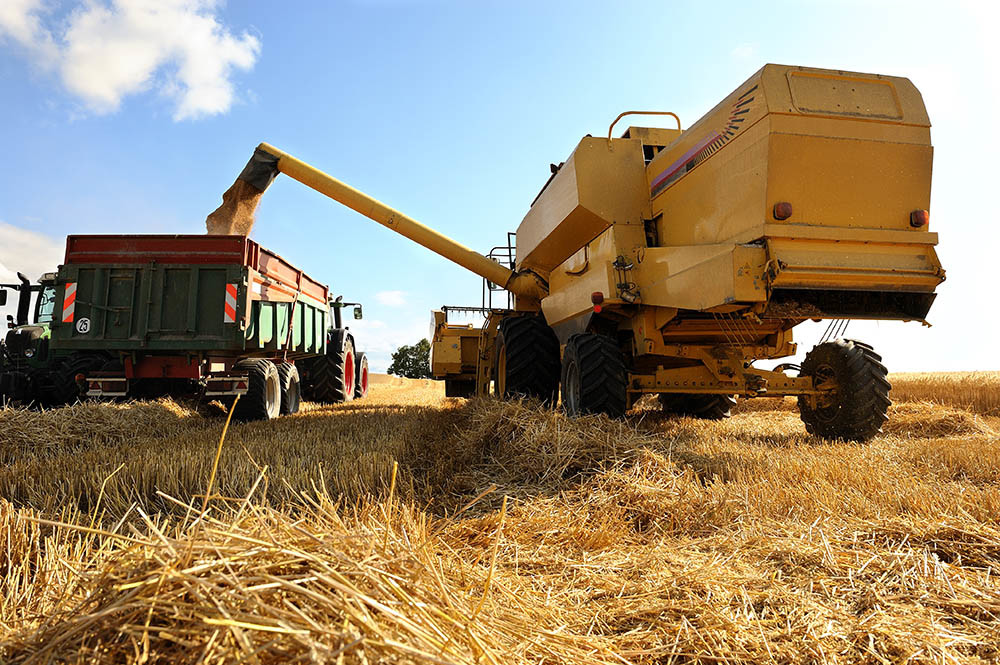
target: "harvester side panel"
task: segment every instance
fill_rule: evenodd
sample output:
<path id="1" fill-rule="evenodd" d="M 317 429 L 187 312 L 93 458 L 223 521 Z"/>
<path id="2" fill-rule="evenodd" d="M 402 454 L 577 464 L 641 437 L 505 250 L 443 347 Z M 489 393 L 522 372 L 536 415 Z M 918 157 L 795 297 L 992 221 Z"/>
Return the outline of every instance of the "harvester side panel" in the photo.
<path id="1" fill-rule="evenodd" d="M 583 139 L 540 195 L 517 229 L 517 269 L 530 269 L 545 274 L 560 265 L 611 225 L 640 225 L 649 215 L 649 201 L 642 185 L 644 165 L 641 141 L 634 139 L 619 139 L 612 141 L 602 138 L 588 137 Z"/>

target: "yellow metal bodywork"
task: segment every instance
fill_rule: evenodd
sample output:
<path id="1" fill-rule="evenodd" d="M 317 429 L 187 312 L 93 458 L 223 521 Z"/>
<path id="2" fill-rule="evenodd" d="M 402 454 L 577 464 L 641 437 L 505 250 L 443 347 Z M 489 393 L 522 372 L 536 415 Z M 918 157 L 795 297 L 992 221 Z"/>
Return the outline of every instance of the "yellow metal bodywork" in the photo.
<path id="1" fill-rule="evenodd" d="M 588 137 L 583 139 L 566 161 L 524 218 L 517 231 L 517 267 L 544 274 L 556 267 L 612 225 L 640 225 L 649 214 L 649 198 L 645 190 L 641 140 L 635 139 L 610 140 L 602 138 Z"/>
<path id="2" fill-rule="evenodd" d="M 448 378 L 475 381 L 478 362 L 478 346 L 482 330 L 470 324 L 454 324 L 448 322 L 446 311 L 434 310 L 432 314 L 431 347 L 430 362 L 434 378 L 443 379 Z"/>
<path id="3" fill-rule="evenodd" d="M 730 316 L 739 311 L 742 336 L 762 338 L 823 312 L 783 310 L 783 322 L 755 323 L 750 317 L 763 318 L 775 289 L 931 294 L 944 275 L 934 249 L 938 234 L 910 226 L 910 212 L 928 209 L 932 158 L 928 118 L 918 91 L 906 78 L 767 65 L 691 127 L 652 153 L 633 146 L 661 138 L 648 129 L 630 128 L 623 139 L 585 139 L 536 201 L 518 230 L 518 267 L 530 266 L 549 281 L 549 294 L 540 302 L 547 321 L 554 326 L 589 316 L 591 293 L 601 291 L 606 308 L 639 306 L 663 308 L 673 316 L 686 311 Z M 610 211 L 598 216 L 605 227 L 591 241 L 552 248 L 553 238 L 572 235 L 577 241 L 591 234 L 601 223 L 579 225 L 580 210 L 565 203 L 587 200 L 586 210 Z M 581 193 L 581 154 L 587 159 L 589 172 L 606 174 L 601 162 L 614 165 L 615 176 Z M 635 173 L 645 154 L 643 198 L 635 196 Z M 778 202 L 790 202 L 793 212 L 788 219 L 776 220 L 773 209 Z M 548 241 L 547 261 L 533 260 Z M 872 318 L 921 318 L 889 315 L 873 311 Z M 617 260 L 630 269 L 618 272 L 611 265 Z M 634 315 L 620 325 L 634 328 Z M 629 291 L 631 305 L 621 298 L 623 290 Z M 631 207 L 619 205 L 625 192 Z M 631 210 L 643 210 L 638 224 Z M 706 331 L 696 330 L 692 342 Z"/>

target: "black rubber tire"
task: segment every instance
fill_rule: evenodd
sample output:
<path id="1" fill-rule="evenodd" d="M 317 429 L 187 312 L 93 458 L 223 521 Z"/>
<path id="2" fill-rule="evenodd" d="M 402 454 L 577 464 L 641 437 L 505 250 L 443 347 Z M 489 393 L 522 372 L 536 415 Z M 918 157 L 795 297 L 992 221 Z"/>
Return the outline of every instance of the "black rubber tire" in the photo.
<path id="1" fill-rule="evenodd" d="M 719 420 L 731 417 L 731 410 L 736 404 L 735 396 L 729 395 L 703 394 L 669 394 L 665 393 L 658 396 L 661 407 L 664 412 L 710 420 Z"/>
<path id="2" fill-rule="evenodd" d="M 355 357 L 355 365 L 356 367 L 355 378 L 354 399 L 362 399 L 366 397 L 369 389 L 368 360 L 365 352 L 356 352 Z"/>
<path id="3" fill-rule="evenodd" d="M 621 349 L 614 340 L 606 336 L 590 333 L 582 333 L 570 337 L 563 353 L 561 382 L 563 407 L 570 417 L 602 413 L 614 418 L 621 417 L 627 408 L 627 373 Z"/>
<path id="4" fill-rule="evenodd" d="M 500 398 L 525 397 L 536 398 L 549 405 L 555 405 L 558 395 L 560 376 L 560 344 L 554 333 L 541 316 L 526 315 L 505 318 L 500 323 L 495 345 L 494 362 L 494 392 Z"/>
<path id="5" fill-rule="evenodd" d="M 294 364 L 289 362 L 285 362 L 277 365 L 281 389 L 281 400 L 280 415 L 292 415 L 299 411 L 301 399 L 301 383 L 298 370 Z"/>
<path id="6" fill-rule="evenodd" d="M 339 403 L 354 400 L 354 353 L 352 340 L 347 337 L 340 352 L 328 351 L 328 355 L 312 358 L 307 361 L 308 365 L 309 388 L 308 397 L 315 401 L 325 403 Z M 349 364 L 352 374 L 348 377 L 345 369 Z"/>
<path id="7" fill-rule="evenodd" d="M 800 376 L 809 376 L 818 382 L 834 378 L 838 387 L 827 403 L 811 408 L 805 395 L 798 398 L 801 419 L 810 434 L 829 439 L 839 439 L 863 442 L 877 435 L 888 418 L 887 411 L 890 404 L 889 392 L 891 388 L 881 357 L 867 344 L 853 340 L 843 339 L 817 345 L 806 356 L 801 365 Z"/>
<path id="8" fill-rule="evenodd" d="M 235 419 L 243 421 L 262 420 L 270 420 L 278 417 L 281 412 L 281 382 L 277 367 L 272 361 L 258 358 L 240 360 L 233 367 L 234 371 L 246 371 L 249 378 L 247 393 L 240 397 L 233 415 Z"/>
<path id="9" fill-rule="evenodd" d="M 109 360 L 108 356 L 103 354 L 75 353 L 60 361 L 51 375 L 51 383 L 46 393 L 45 406 L 53 407 L 73 404 L 79 400 L 83 400 L 86 396 L 77 383 L 75 377 L 79 374 L 86 375 L 95 371 L 100 371 Z"/>

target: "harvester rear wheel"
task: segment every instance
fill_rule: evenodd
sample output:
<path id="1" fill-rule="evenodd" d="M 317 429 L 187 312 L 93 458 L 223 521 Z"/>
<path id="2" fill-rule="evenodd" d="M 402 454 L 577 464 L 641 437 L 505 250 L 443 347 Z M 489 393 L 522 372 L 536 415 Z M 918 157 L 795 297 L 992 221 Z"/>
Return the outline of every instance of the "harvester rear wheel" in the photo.
<path id="1" fill-rule="evenodd" d="M 495 345 L 494 372 L 494 382 L 495 394 L 499 397 L 525 396 L 540 399 L 545 403 L 554 405 L 558 395 L 560 371 L 559 342 L 554 333 L 541 316 L 529 315 L 508 317 L 500 322 Z"/>
<path id="2" fill-rule="evenodd" d="M 659 401 L 664 412 L 710 420 L 719 420 L 731 417 L 731 410 L 736 404 L 736 399 L 731 395 L 699 394 L 672 394 L 664 393 L 659 395 Z"/>
<path id="3" fill-rule="evenodd" d="M 351 338 L 345 338 L 340 352 L 328 351 L 327 355 L 315 357 L 308 360 L 308 382 L 310 389 L 307 398 L 324 403 L 338 403 L 352 400 L 354 396 L 355 374 L 355 355 Z"/>
<path id="4" fill-rule="evenodd" d="M 624 414 L 627 404 L 627 374 L 622 353 L 617 343 L 609 337 L 591 333 L 582 333 L 570 337 L 563 353 L 562 364 L 562 401 L 567 414 L 572 417 L 588 414 L 604 413 L 611 417 L 619 417 Z"/>
<path id="5" fill-rule="evenodd" d="M 889 396 L 890 384 L 886 377 L 888 372 L 881 362 L 881 358 L 869 345 L 852 340 L 844 339 L 817 345 L 806 356 L 801 365 L 800 376 L 813 377 L 816 387 L 823 388 L 825 384 L 836 386 L 831 392 L 818 398 L 798 397 L 800 415 L 809 433 L 825 438 L 865 441 L 878 434 L 887 418 L 887 410 L 891 402 Z"/>
<path id="6" fill-rule="evenodd" d="M 233 369 L 237 371 L 246 371 L 249 378 L 247 393 L 240 397 L 233 415 L 236 419 L 244 421 L 259 420 L 270 420 L 278 417 L 281 412 L 282 393 L 280 376 L 277 367 L 272 361 L 259 358 L 252 358 L 242 360 L 234 364 Z"/>
<path id="7" fill-rule="evenodd" d="M 356 373 L 355 380 L 354 399 L 362 399 L 367 396 L 369 387 L 368 364 L 367 355 L 363 352 L 358 352 L 355 359 L 357 368 Z"/>
<path id="8" fill-rule="evenodd" d="M 289 415 L 297 413 L 300 407 L 301 395 L 301 384 L 299 374 L 295 365 L 289 362 L 285 362 L 277 365 L 281 388 L 281 407 L 280 411 L 281 415 Z"/>

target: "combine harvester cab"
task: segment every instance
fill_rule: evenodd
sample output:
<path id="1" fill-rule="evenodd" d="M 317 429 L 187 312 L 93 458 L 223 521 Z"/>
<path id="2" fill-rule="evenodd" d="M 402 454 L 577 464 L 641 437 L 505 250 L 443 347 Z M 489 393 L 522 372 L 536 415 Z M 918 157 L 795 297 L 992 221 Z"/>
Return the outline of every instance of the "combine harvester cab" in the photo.
<path id="1" fill-rule="evenodd" d="M 56 307 L 51 326 L 51 344 L 64 360 L 53 370 L 52 380 L 79 383 L 82 393 L 94 398 L 117 398 L 202 391 L 206 397 L 229 400 L 241 395 L 236 415 L 243 419 L 268 419 L 298 411 L 300 397 L 331 402 L 351 400 L 367 382 L 367 362 L 362 353 L 355 353 L 353 335 L 340 325 L 340 299 L 330 302 L 328 288 L 245 236 L 181 235 L 69 235 L 65 263 L 59 270 L 55 290 Z M 331 327 L 331 304 L 337 325 Z"/>
<path id="2" fill-rule="evenodd" d="M 934 250 L 938 237 L 928 229 L 932 152 L 928 118 L 917 88 L 904 78 L 768 64 L 687 130 L 629 127 L 620 138 L 586 136 L 564 163 L 557 165 L 516 231 L 516 259 L 510 267 L 484 257 L 268 144 L 261 144 L 239 179 L 261 193 L 278 173 L 285 173 L 513 293 L 513 307 L 489 310 L 482 329 L 457 328 L 443 311 L 434 317 L 432 373 L 449 382 L 449 392 L 532 396 L 551 404 L 559 393 L 569 414 L 598 413 L 620 416 L 644 394 L 656 394 L 665 411 L 709 418 L 727 417 L 736 398 L 797 396 L 807 430 L 823 437 L 865 440 L 878 433 L 887 416 L 889 384 L 879 356 L 870 346 L 855 340 L 823 341 L 808 354 L 801 367 L 783 363 L 772 370 L 757 369 L 755 362 L 794 355 L 792 328 L 805 320 L 831 319 L 835 331 L 845 319 L 924 320 L 945 275 Z"/>

